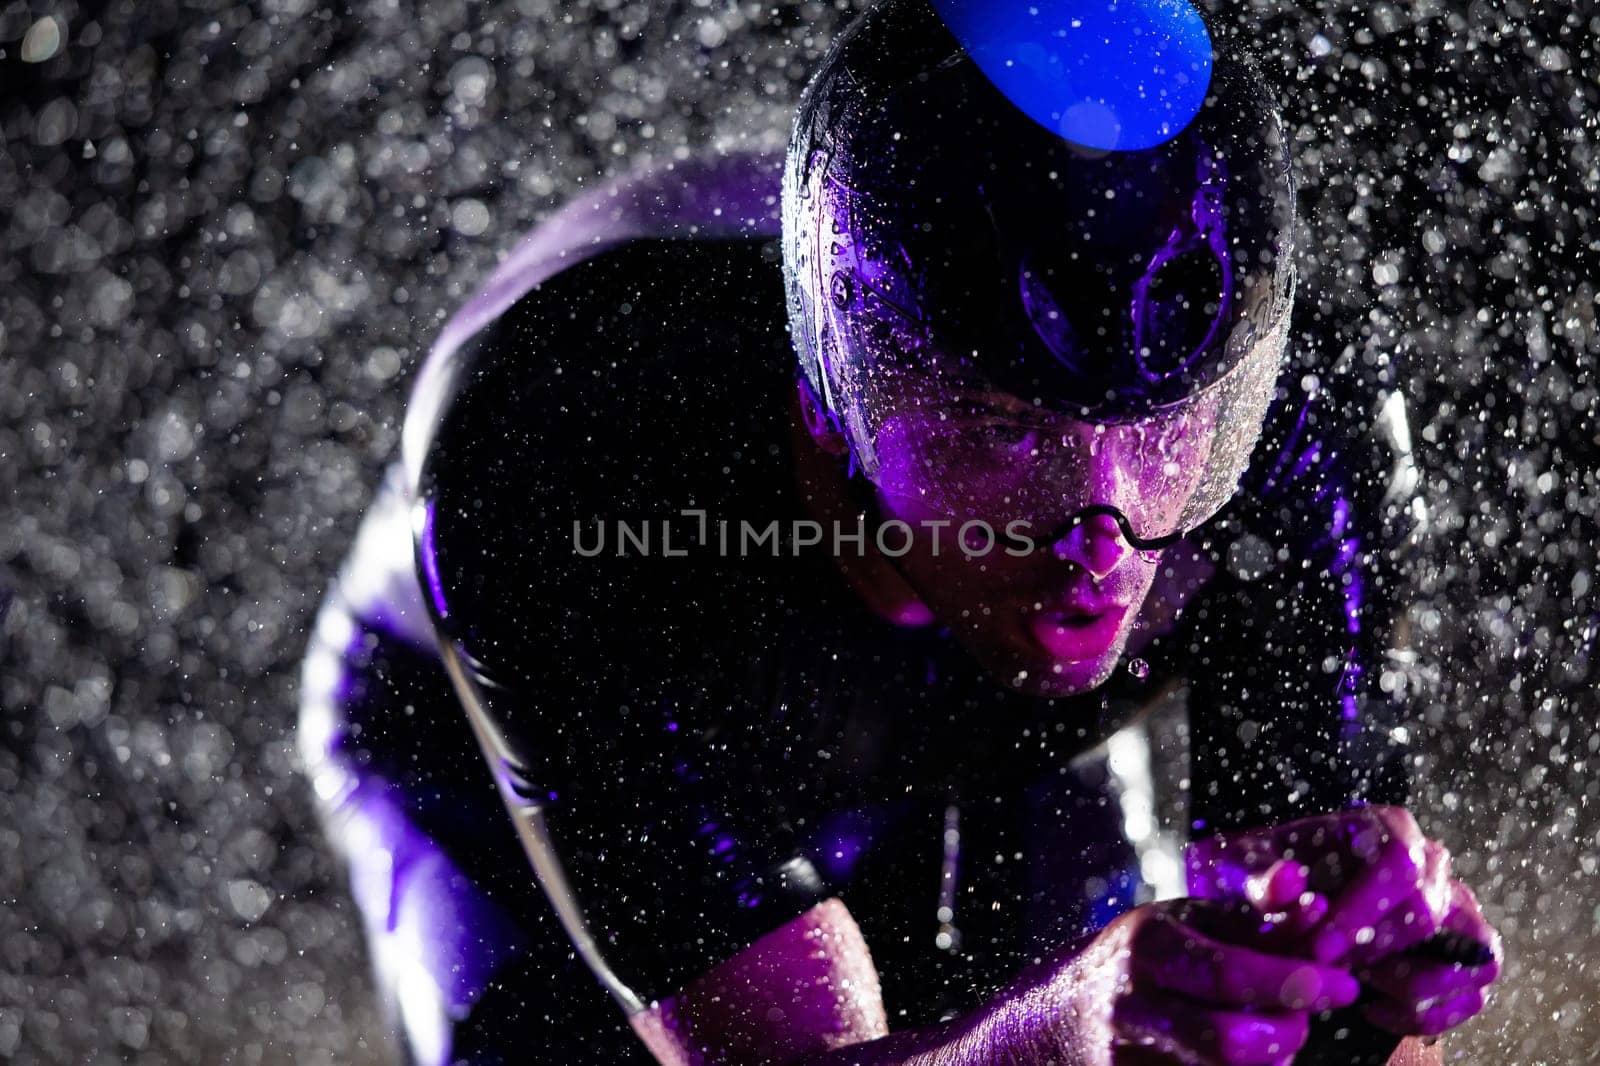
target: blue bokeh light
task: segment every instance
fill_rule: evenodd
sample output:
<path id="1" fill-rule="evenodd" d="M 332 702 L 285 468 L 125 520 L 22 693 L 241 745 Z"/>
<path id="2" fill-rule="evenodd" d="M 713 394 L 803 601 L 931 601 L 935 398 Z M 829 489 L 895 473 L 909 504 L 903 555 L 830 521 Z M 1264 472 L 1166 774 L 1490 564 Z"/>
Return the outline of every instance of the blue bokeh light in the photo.
<path id="1" fill-rule="evenodd" d="M 1166 142 L 1181 133 L 1200 111 L 1210 85 L 1213 63 L 1211 38 L 1196 7 L 1185 0 L 932 0 L 933 5 L 985 74 L 1005 96 L 1040 125 L 1074 143 L 1100 151 L 1148 149 Z"/>

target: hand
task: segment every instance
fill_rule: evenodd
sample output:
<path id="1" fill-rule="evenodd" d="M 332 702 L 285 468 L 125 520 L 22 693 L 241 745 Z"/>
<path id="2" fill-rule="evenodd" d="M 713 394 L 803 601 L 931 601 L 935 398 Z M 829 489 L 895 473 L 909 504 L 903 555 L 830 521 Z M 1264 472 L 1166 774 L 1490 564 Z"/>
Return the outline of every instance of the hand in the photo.
<path id="1" fill-rule="evenodd" d="M 1206 1066 L 1260 1066 L 1289 1062 L 1306 1041 L 1311 1014 L 1352 1005 L 1360 991 L 1357 981 L 1343 968 L 1267 953 L 1252 942 L 1262 934 L 1262 923 L 1254 910 L 1192 900 L 1143 905 L 1115 921 L 1073 962 L 1078 982 L 1069 994 L 1076 1018 L 1100 1014 L 1110 1034 L 1110 1058 L 1088 1055 L 1086 1061 L 1119 1064 L 1173 1062 Z"/>
<path id="2" fill-rule="evenodd" d="M 1417 952 L 1391 955 L 1359 970 L 1360 979 L 1379 996 L 1362 1006 L 1364 1016 L 1374 1025 L 1397 1035 L 1437 1036 L 1476 1015 L 1486 1006 L 1489 986 L 1498 978 L 1503 957 L 1500 936 L 1483 917 L 1471 889 L 1459 882 L 1452 882 L 1452 899 L 1441 924 L 1444 930 L 1489 947 L 1492 958 L 1481 966 L 1428 958 L 1426 945 Z"/>
<path id="3" fill-rule="evenodd" d="M 803 1059 L 810 1066 L 996 1066 L 1026 1062 L 1064 1062 L 1088 1066 L 1287 1066 L 1306 1042 L 1312 1015 L 1351 1006 L 1360 994 L 1360 985 L 1344 968 L 1259 951 L 1263 922 L 1254 908 L 1192 899 L 1139 906 L 1094 935 L 1033 966 L 1010 988 L 970 1014 L 929 1029 L 901 1031 Z M 661 1062 L 687 1061 L 663 1056 Z"/>
<path id="4" fill-rule="evenodd" d="M 1272 929 L 1263 941 L 1273 950 L 1353 968 L 1379 997 L 1363 1006 L 1369 1021 L 1388 1031 L 1404 1035 L 1436 1035 L 1482 1010 L 1488 985 L 1499 975 L 1501 953 L 1499 937 L 1483 918 L 1469 889 L 1450 877 L 1450 853 L 1441 845 L 1426 838 L 1410 814 L 1402 808 L 1374 806 L 1198 841 L 1189 851 L 1190 890 L 1198 896 L 1253 906 Z M 1418 954 L 1407 954 L 1443 929 L 1488 948 L 1492 958 L 1480 966 L 1428 958 L 1427 946 Z"/>

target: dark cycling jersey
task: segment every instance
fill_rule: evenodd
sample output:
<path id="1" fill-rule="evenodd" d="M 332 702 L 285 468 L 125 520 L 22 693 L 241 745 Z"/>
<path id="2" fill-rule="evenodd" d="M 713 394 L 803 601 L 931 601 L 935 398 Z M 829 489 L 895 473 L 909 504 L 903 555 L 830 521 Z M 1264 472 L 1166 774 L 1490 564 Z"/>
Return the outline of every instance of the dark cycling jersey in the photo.
<path id="1" fill-rule="evenodd" d="M 347 857 L 380 974 L 398 1004 L 417 1060 L 481 1062 L 646 1057 L 541 897 L 438 660 L 435 632 L 458 647 L 520 751 L 578 903 L 612 973 L 643 1001 L 665 996 L 822 899 L 841 897 L 867 937 L 894 1028 L 926 1024 L 979 1004 L 1024 966 L 1141 901 L 1142 871 L 1101 745 L 1151 706 L 1177 703 L 1187 711 L 1189 819 L 1200 831 L 1272 822 L 1365 801 L 1403 802 L 1402 659 L 1394 657 L 1394 550 L 1411 517 L 1400 412 L 1337 396 L 1325 363 L 1296 357 L 1249 475 L 1232 505 L 1171 555 L 1194 557 L 1210 576 L 1169 626 L 1099 690 L 1073 698 L 1024 697 L 987 677 L 942 627 L 899 628 L 864 608 L 841 580 L 831 555 L 858 542 L 796 547 L 794 523 L 805 518 L 791 466 L 790 406 L 796 386 L 775 244 L 761 226 L 744 236 L 641 237 L 609 244 L 503 303 L 431 372 L 419 416 L 433 447 L 393 474 L 322 617 L 307 667 L 301 740 L 335 841 Z"/>

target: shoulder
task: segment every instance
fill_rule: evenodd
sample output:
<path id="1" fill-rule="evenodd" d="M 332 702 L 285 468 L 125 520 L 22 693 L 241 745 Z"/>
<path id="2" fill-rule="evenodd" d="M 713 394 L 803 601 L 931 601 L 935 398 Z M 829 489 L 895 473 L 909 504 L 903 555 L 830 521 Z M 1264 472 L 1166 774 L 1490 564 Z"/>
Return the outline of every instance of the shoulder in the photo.
<path id="1" fill-rule="evenodd" d="M 533 232 L 445 328 L 417 380 L 403 433 L 404 481 L 413 505 L 421 581 L 444 634 L 459 642 L 464 618 L 486 633 L 569 633 L 561 620 L 592 611 L 596 575 L 572 566 L 573 521 L 662 515 L 727 490 L 728 478 L 767 453 L 772 405 L 760 397 L 792 378 L 776 232 L 780 161 L 775 155 L 746 154 L 708 157 L 630 175 L 568 205 Z M 605 576 L 619 594 L 632 575 L 624 569 Z"/>
<path id="2" fill-rule="evenodd" d="M 781 182 L 781 154 L 770 152 L 714 153 L 632 171 L 570 201 L 522 238 L 478 291 L 446 324 L 429 351 L 413 389 L 402 440 L 403 466 L 414 485 L 439 416 L 447 403 L 469 341 L 543 284 L 608 251 L 638 240 L 771 239 L 778 234 L 778 194 Z"/>
<path id="3" fill-rule="evenodd" d="M 1426 521 L 1404 394 L 1379 375 L 1363 375 L 1348 366 L 1348 359 L 1318 366 L 1292 365 L 1280 380 L 1278 397 L 1251 467 L 1242 484 L 1240 496 L 1255 517 L 1247 524 L 1269 528 L 1273 542 L 1359 542 L 1362 551 L 1402 554 L 1420 535 Z"/>
<path id="4" fill-rule="evenodd" d="M 726 461 L 745 445 L 773 438 L 782 385 L 793 381 L 776 249 L 770 242 L 745 240 L 651 240 L 631 241 L 563 271 L 517 301 L 464 345 L 450 395 L 436 416 L 414 487 L 419 497 L 441 501 L 470 491 L 473 509 L 483 510 L 490 492 L 506 486 L 528 503 L 555 488 L 628 510 L 659 505 L 650 495 L 653 475 L 660 475 L 662 488 L 684 483 L 705 466 L 720 481 Z"/>
<path id="5" fill-rule="evenodd" d="M 782 427 L 794 378 L 777 250 L 766 240 L 638 240 L 618 246 L 564 270 L 528 293 L 471 338 L 458 354 L 450 396 L 439 406 L 415 482 L 424 577 L 444 631 L 473 650 L 477 661 L 528 662 L 524 648 L 537 648 L 546 668 L 583 633 L 620 633 L 616 621 L 627 617 L 632 632 L 666 632 L 691 616 L 685 597 L 712 601 L 717 589 L 685 560 L 587 560 L 575 551 L 575 527 L 624 522 L 656 528 L 691 508 L 731 518 L 775 518 L 788 508 Z"/>
<path id="6" fill-rule="evenodd" d="M 299 698 L 300 712 L 297 736 L 303 761 L 317 781 L 324 772 L 336 775 L 344 773 L 336 758 L 347 737 L 357 703 L 369 696 L 375 656 L 385 651 L 426 662 L 434 658 L 437 648 L 416 577 L 410 527 L 398 471 L 391 468 L 378 490 L 350 550 L 318 612 L 302 666 Z M 333 794 L 332 776 L 325 788 L 319 783 L 319 795 Z"/>

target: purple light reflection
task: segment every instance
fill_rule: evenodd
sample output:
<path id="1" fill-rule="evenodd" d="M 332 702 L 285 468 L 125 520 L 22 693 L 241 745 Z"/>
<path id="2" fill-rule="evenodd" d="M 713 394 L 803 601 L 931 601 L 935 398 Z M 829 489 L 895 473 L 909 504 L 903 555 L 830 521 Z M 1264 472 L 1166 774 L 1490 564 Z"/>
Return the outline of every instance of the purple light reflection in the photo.
<path id="1" fill-rule="evenodd" d="M 438 562 L 435 535 L 436 510 L 434 502 L 430 501 L 425 505 L 423 526 L 418 541 L 419 558 L 428 592 L 433 606 L 440 620 L 448 618 L 448 610 Z"/>

